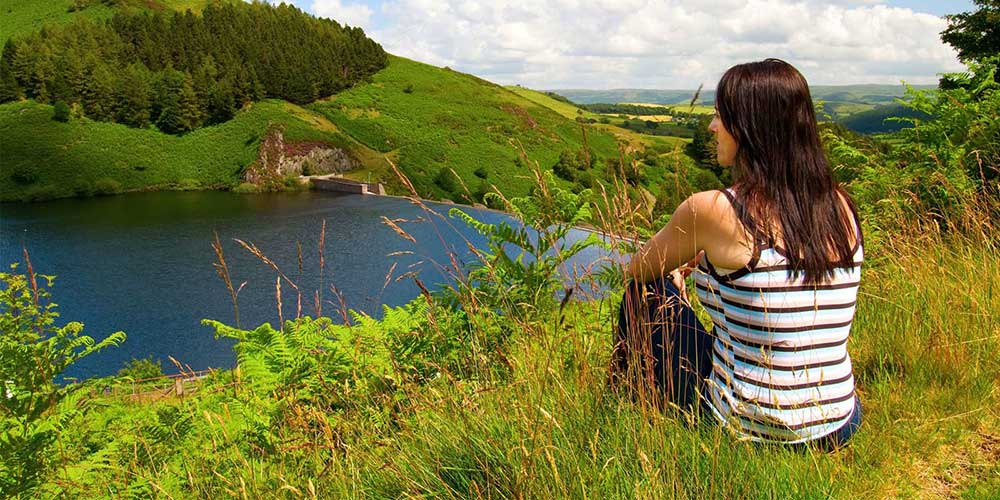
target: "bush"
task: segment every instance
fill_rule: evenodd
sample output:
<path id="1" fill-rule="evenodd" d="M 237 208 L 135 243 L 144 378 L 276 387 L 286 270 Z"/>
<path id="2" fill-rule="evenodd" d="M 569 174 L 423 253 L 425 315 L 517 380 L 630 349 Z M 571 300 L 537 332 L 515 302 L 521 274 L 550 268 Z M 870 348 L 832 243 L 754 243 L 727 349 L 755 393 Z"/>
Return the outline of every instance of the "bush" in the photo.
<path id="1" fill-rule="evenodd" d="M 163 376 L 162 366 L 160 360 L 154 360 L 152 356 L 146 358 L 138 359 L 133 358 L 116 374 L 120 377 L 128 377 L 135 381 L 155 378 Z"/>
<path id="2" fill-rule="evenodd" d="M 315 174 L 316 169 L 314 163 L 310 160 L 306 159 L 302 164 L 301 169 L 301 176 L 310 176 Z"/>
<path id="3" fill-rule="evenodd" d="M 484 180 L 485 181 L 480 182 L 473 196 L 475 201 L 479 202 L 483 202 L 487 194 L 488 193 L 492 192 L 492 185 Z"/>
<path id="4" fill-rule="evenodd" d="M 28 185 L 38 181 L 38 174 L 34 169 L 24 166 L 18 166 L 11 174 L 11 179 L 16 183 L 23 185 Z"/>
<path id="5" fill-rule="evenodd" d="M 456 174 L 449 167 L 444 167 L 439 170 L 434 179 L 434 183 L 442 190 L 450 194 L 459 194 L 461 191 L 461 183 Z"/>
<path id="6" fill-rule="evenodd" d="M 121 192 L 122 188 L 119 182 L 109 178 L 101 178 L 94 182 L 94 195 L 113 195 Z"/>
<path id="7" fill-rule="evenodd" d="M 78 197 L 88 197 L 94 195 L 94 189 L 92 185 L 88 182 L 84 180 L 79 180 L 75 185 L 73 189 L 73 194 Z"/>
<path id="8" fill-rule="evenodd" d="M 71 115 L 71 111 L 69 106 L 65 102 L 60 100 L 55 102 L 54 107 L 53 115 L 53 119 L 60 122 L 68 122 Z"/>
<path id="9" fill-rule="evenodd" d="M 299 176 L 292 174 L 283 177 L 282 182 L 284 190 L 294 191 L 298 191 L 308 189 L 309 185 L 310 184 L 300 181 Z"/>
<path id="10" fill-rule="evenodd" d="M 197 190 L 202 187 L 200 181 L 195 179 L 187 178 L 183 178 L 178 181 L 176 185 L 178 189 L 183 190 Z"/>
<path id="11" fill-rule="evenodd" d="M 260 192 L 260 188 L 256 185 L 252 183 L 247 182 L 243 182 L 231 190 L 235 193 L 242 194 L 255 194 Z"/>
<path id="12" fill-rule="evenodd" d="M 33 186 L 23 195 L 23 200 L 33 202 L 50 200 L 65 196 L 64 192 L 54 185 L 48 184 Z"/>

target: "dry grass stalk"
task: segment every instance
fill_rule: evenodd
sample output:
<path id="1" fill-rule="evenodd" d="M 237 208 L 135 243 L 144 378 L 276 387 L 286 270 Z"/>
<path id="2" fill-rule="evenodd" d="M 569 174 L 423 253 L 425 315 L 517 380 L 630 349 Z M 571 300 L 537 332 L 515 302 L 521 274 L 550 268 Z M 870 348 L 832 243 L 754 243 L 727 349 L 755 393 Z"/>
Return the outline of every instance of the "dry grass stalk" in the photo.
<path id="1" fill-rule="evenodd" d="M 334 303 L 327 301 L 332 305 L 337 306 L 339 305 L 339 312 L 342 318 L 343 324 L 347 326 L 351 326 L 348 310 L 345 299 L 342 292 L 333 285 L 330 285 L 330 290 L 338 300 L 339 304 L 334 304 Z"/>
<path id="2" fill-rule="evenodd" d="M 284 323 L 282 302 L 281 291 L 281 279 L 280 275 L 276 277 L 276 284 L 275 291 L 279 321 L 279 329 L 283 331 L 284 329 Z"/>
<path id="3" fill-rule="evenodd" d="M 212 247 L 216 255 L 216 262 L 212 264 L 217 273 L 227 287 L 233 305 L 236 327 L 240 329 L 240 318 L 238 300 L 238 294 L 248 282 L 244 281 L 238 288 L 234 288 L 231 278 L 230 273 L 224 254 L 221 242 L 219 238 L 218 233 L 213 231 L 214 239 L 212 243 Z"/>
<path id="4" fill-rule="evenodd" d="M 319 285 L 315 293 L 315 313 L 317 317 L 322 316 L 322 294 L 324 283 L 325 261 L 325 249 L 326 227 L 326 219 L 324 218 L 322 222 L 318 245 L 319 271 Z"/>
<path id="5" fill-rule="evenodd" d="M 389 227 L 397 234 L 412 243 L 416 243 L 416 239 L 405 231 L 400 227 L 392 220 L 384 216 L 381 216 L 382 222 Z"/>
<path id="6" fill-rule="evenodd" d="M 280 269 L 274 262 L 265 255 L 263 253 L 254 243 L 247 243 L 240 239 L 233 239 L 248 251 L 274 270 L 280 278 L 285 280 L 292 288 L 298 291 L 299 287 L 289 278 Z"/>

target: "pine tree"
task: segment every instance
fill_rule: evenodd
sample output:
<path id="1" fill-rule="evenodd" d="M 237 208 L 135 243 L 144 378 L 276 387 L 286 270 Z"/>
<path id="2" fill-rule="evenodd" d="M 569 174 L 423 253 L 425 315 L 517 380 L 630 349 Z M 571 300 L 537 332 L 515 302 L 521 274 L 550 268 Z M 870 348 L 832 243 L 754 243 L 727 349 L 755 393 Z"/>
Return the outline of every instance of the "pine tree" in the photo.
<path id="1" fill-rule="evenodd" d="M 59 71 L 59 76 L 61 91 L 66 93 L 66 96 L 59 96 L 68 103 L 80 103 L 86 90 L 88 79 L 86 69 L 78 52 L 75 49 L 67 51 L 65 55 L 61 60 Z"/>
<path id="2" fill-rule="evenodd" d="M 30 85 L 28 89 L 28 95 L 40 102 L 47 103 L 52 100 L 52 91 L 51 87 L 55 78 L 56 69 L 51 52 L 46 45 L 42 45 L 36 53 L 36 59 L 31 76 Z"/>
<path id="3" fill-rule="evenodd" d="M 116 77 L 104 62 L 97 62 L 92 68 L 82 99 L 85 114 L 93 120 L 108 121 L 114 118 L 115 114 L 114 108 L 116 88 Z"/>
<path id="4" fill-rule="evenodd" d="M 135 63 L 128 67 L 119 81 L 117 97 L 117 104 L 118 112 L 116 121 L 133 127 L 144 128 L 150 124 L 152 93 L 149 72 L 142 63 Z"/>
<path id="5" fill-rule="evenodd" d="M 190 74 L 186 73 L 178 100 L 180 117 L 184 127 L 182 133 L 195 129 L 201 126 L 205 116 L 200 99 L 194 88 L 193 80 Z"/>
<path id="6" fill-rule="evenodd" d="M 0 103 L 19 99 L 23 97 L 23 90 L 18 84 L 15 75 L 13 62 L 16 55 L 16 42 L 9 38 L 5 43 L 0 58 Z"/>

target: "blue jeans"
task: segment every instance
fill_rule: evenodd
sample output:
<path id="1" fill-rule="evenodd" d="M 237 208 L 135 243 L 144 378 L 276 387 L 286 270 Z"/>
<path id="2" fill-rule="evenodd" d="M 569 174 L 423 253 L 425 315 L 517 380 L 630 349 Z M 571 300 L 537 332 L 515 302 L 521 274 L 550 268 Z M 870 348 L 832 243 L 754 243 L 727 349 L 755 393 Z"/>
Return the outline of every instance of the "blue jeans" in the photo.
<path id="1" fill-rule="evenodd" d="M 686 410 L 700 410 L 702 415 L 710 415 L 704 400 L 699 401 L 698 394 L 704 394 L 705 381 L 712 372 L 714 336 L 704 328 L 689 305 L 681 299 L 679 291 L 669 279 L 663 278 L 641 285 L 631 281 L 627 284 L 620 308 L 611 368 L 613 379 L 634 383 L 641 379 L 645 383 L 654 385 L 664 402 L 671 402 Z M 857 431 L 861 424 L 862 410 L 860 401 L 856 395 L 854 412 L 846 424 L 832 434 L 816 440 L 813 444 L 826 449 L 833 449 L 843 446 Z"/>
<path id="2" fill-rule="evenodd" d="M 702 325 L 693 311 L 680 297 L 679 292 L 670 280 L 663 278 L 641 285 L 629 281 L 620 307 L 611 369 L 613 375 L 630 383 L 639 383 L 651 388 L 655 387 L 663 403 L 672 402 L 683 409 L 694 410 L 701 406 L 697 395 L 703 391 L 704 381 L 711 374 L 713 337 Z"/>

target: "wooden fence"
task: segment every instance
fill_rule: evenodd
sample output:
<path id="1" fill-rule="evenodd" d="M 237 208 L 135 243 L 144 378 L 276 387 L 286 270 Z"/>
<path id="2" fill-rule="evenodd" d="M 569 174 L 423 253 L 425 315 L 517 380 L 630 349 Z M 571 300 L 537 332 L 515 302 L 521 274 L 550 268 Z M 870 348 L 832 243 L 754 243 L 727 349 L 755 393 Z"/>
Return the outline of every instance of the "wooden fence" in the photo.
<path id="1" fill-rule="evenodd" d="M 149 402 L 176 397 L 181 398 L 199 391 L 201 380 L 210 375 L 215 370 L 203 370 L 199 371 L 191 371 L 157 377 L 126 382 L 122 381 L 110 383 L 102 387 L 97 387 L 93 389 L 95 397 L 122 398 L 127 398 L 135 402 Z"/>

